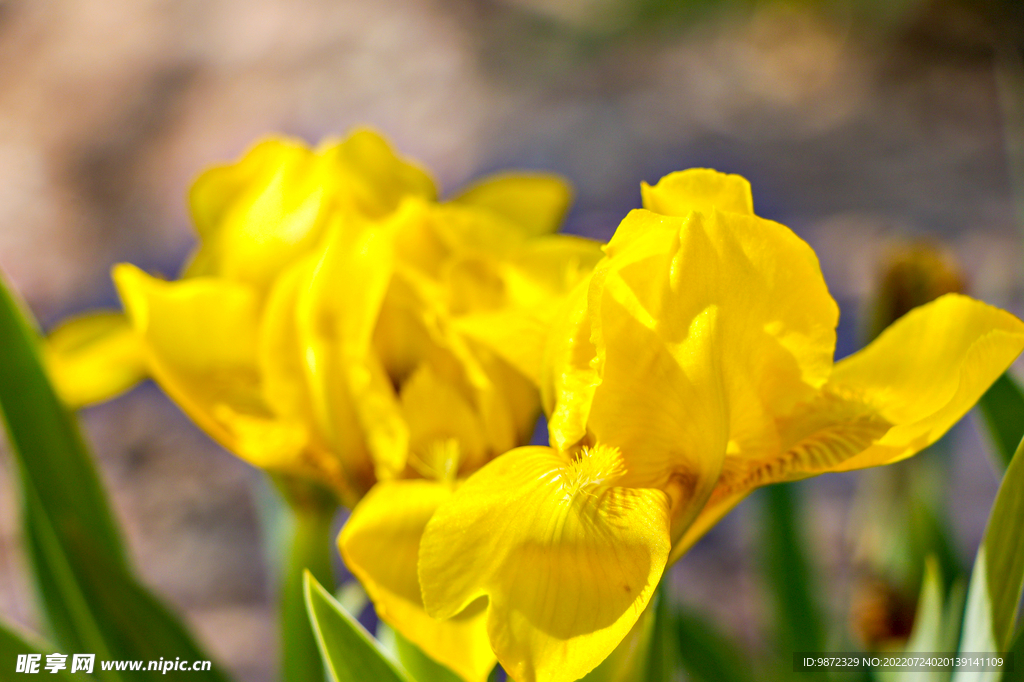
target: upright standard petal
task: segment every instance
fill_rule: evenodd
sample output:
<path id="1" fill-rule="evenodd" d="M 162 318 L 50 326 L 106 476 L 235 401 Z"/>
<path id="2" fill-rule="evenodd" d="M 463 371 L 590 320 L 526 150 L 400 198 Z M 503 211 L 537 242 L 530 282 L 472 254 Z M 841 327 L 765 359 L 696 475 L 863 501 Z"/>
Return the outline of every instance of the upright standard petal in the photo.
<path id="1" fill-rule="evenodd" d="M 397 480 L 377 484 L 353 511 L 338 540 L 341 553 L 346 563 L 367 590 L 381 618 L 432 657 L 452 669 L 468 682 L 484 682 L 496 661 L 488 641 L 483 601 L 451 619 L 442 622 L 431 618 L 424 610 L 417 573 L 417 560 L 422 536 L 428 521 L 439 505 L 451 497 L 452 484 L 431 480 Z"/>
<path id="2" fill-rule="evenodd" d="M 684 216 L 693 211 L 709 213 L 714 209 L 721 211 L 754 215 L 750 184 L 745 178 L 708 169 L 696 168 L 671 173 L 665 176 L 653 187 L 644 182 L 641 187 L 644 208 L 663 215 Z"/>
<path id="3" fill-rule="evenodd" d="M 641 210 L 628 215 L 613 240 L 606 249 L 608 257 L 596 267 L 589 287 L 587 309 L 595 355 L 588 364 L 597 381 L 586 421 L 587 432 L 594 442 L 619 447 L 628 471 L 625 485 L 674 488 L 674 533 L 682 533 L 702 507 L 720 475 L 734 460 L 777 451 L 781 440 L 775 421 L 802 401 L 811 399 L 828 377 L 838 311 L 826 288 L 811 248 L 785 227 L 753 216 L 722 212 L 692 213 L 685 218 L 668 217 Z M 562 417 L 575 411 L 556 403 L 552 417 L 552 435 L 567 432 Z"/>
<path id="4" fill-rule="evenodd" d="M 311 248 L 322 231 L 331 202 L 323 160 L 299 141 L 272 138 L 259 143 L 237 162 L 212 168 L 201 175 L 190 189 L 190 205 L 201 243 L 185 272 L 188 276 L 215 275 L 251 285 L 258 290 L 265 290 L 278 272 L 295 258 Z"/>
<path id="5" fill-rule="evenodd" d="M 393 478 L 405 468 L 408 434 L 391 380 L 371 347 L 375 326 L 391 280 L 394 266 L 393 242 L 394 232 L 387 223 L 354 224 L 339 221 L 330 231 L 309 280 L 300 293 L 296 305 L 299 338 L 305 372 L 319 426 L 344 456 L 365 444 L 372 458 L 377 478 Z"/>
<path id="6" fill-rule="evenodd" d="M 454 198 L 453 202 L 487 209 L 516 225 L 528 235 L 542 235 L 557 231 L 572 200 L 572 189 L 564 179 L 557 175 L 541 173 L 529 174 L 521 173 L 491 175 L 467 188 Z"/>
<path id="7" fill-rule="evenodd" d="M 398 157 L 381 136 L 369 130 L 357 130 L 341 141 L 326 144 L 315 150 L 296 140 L 272 138 L 260 142 L 235 163 L 212 167 L 197 179 L 190 192 L 190 205 L 201 243 L 186 271 L 187 276 L 215 275 L 250 284 L 262 293 L 284 267 L 314 247 L 334 210 L 361 218 L 382 219 L 394 211 L 405 196 L 418 196 L 430 201 L 436 198 L 435 184 L 422 169 Z"/>
<path id="8" fill-rule="evenodd" d="M 517 448 L 491 462 L 466 481 L 449 500 L 440 505 L 428 524 L 419 549 L 420 583 L 427 612 L 438 618 L 453 618 L 487 598 L 487 624 L 490 641 L 499 661 L 517 682 L 570 682 L 588 673 L 611 652 L 640 616 L 661 576 L 670 545 L 668 496 L 659 490 L 618 487 L 624 464 L 617 449 L 598 446 L 569 455 L 546 448 Z"/>
<path id="9" fill-rule="evenodd" d="M 138 337 L 124 314 L 111 311 L 91 313 L 64 321 L 47 336 L 44 347 L 44 357 L 49 374 L 59 395 L 69 406 L 78 407 L 105 401 L 129 389 L 147 376 L 144 353 Z"/>
<path id="10" fill-rule="evenodd" d="M 344 207 L 354 209 L 359 213 L 368 217 L 379 219 L 393 212 L 405 197 L 416 196 L 429 201 L 436 201 L 437 189 L 432 177 L 418 165 L 397 155 L 385 138 L 371 129 L 361 128 L 353 131 L 341 142 L 324 144 L 317 150 L 324 158 L 328 166 L 328 172 L 336 184 Z"/>

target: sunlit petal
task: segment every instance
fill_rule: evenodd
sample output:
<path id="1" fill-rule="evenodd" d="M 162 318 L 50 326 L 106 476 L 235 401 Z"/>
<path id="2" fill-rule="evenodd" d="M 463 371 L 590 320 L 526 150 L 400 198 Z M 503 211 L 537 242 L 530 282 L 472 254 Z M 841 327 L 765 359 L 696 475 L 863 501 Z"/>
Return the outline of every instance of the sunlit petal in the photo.
<path id="1" fill-rule="evenodd" d="M 653 187 L 644 182 L 641 187 L 644 208 L 663 215 L 685 216 L 692 211 L 710 213 L 713 209 L 743 214 L 753 215 L 753 205 L 750 184 L 745 178 L 708 169 L 696 168 L 671 173 L 665 176 Z"/>
<path id="2" fill-rule="evenodd" d="M 557 175 L 539 173 L 535 174 L 504 174 L 488 176 L 455 196 L 454 202 L 486 209 L 516 225 L 528 235 L 540 235 L 557 231 L 572 199 L 572 190 L 566 181 Z"/>
<path id="3" fill-rule="evenodd" d="M 186 272 L 189 276 L 214 275 L 225 277 L 263 289 L 269 285 L 271 278 L 294 258 L 311 248 L 324 226 L 329 203 L 322 160 L 299 141 L 272 138 L 259 143 L 236 163 L 211 168 L 197 179 L 190 192 L 190 207 L 202 242 Z"/>
<path id="4" fill-rule="evenodd" d="M 819 395 L 778 420 L 782 446 L 777 454 L 752 458 L 730 457 L 709 503 L 673 550 L 673 558 L 680 555 L 754 488 L 776 482 L 795 480 L 830 471 L 845 471 L 895 462 L 915 454 L 937 440 L 958 421 L 1024 349 L 1024 323 L 1006 312 L 961 295 L 948 295 L 908 313 L 865 349 L 836 364 L 832 376 Z"/>
<path id="5" fill-rule="evenodd" d="M 574 457 L 546 448 L 520 448 L 499 457 L 467 480 L 430 520 L 420 549 L 420 580 L 427 612 L 442 618 L 453 617 L 485 595 L 488 599 L 488 632 L 499 661 L 517 682 L 577 680 L 603 660 L 631 628 L 648 602 L 662 573 L 669 548 L 668 496 L 659 490 L 619 488 L 616 483 L 624 471 L 618 451 L 598 446 Z"/>
<path id="6" fill-rule="evenodd" d="M 148 366 L 153 377 L 186 413 L 224 446 L 255 465 L 265 468 L 303 471 L 302 451 L 306 443 L 306 431 L 299 423 L 276 419 L 263 401 L 258 382 L 256 330 L 257 320 L 255 295 L 248 287 L 220 280 L 197 278 L 176 282 L 168 282 L 154 278 L 131 265 L 118 265 L 113 274 L 127 314 L 144 347 Z"/>
<path id="7" fill-rule="evenodd" d="M 481 603 L 449 620 L 439 621 L 432 618 L 424 611 L 416 569 L 420 543 L 426 524 L 439 505 L 451 496 L 451 485 L 428 480 L 402 480 L 380 483 L 354 509 L 339 538 L 339 547 L 347 565 L 363 584 L 374 603 L 380 617 L 431 656 L 460 674 L 468 682 L 483 682 L 496 662 L 488 642 L 485 612 Z"/>
<path id="8" fill-rule="evenodd" d="M 912 311 L 891 326 L 865 349 L 838 363 L 825 389 L 838 395 L 864 402 L 893 427 L 869 449 L 844 461 L 836 470 L 848 470 L 898 461 L 934 442 L 960 419 L 1024 349 L 1024 323 L 1007 312 L 964 296 L 949 294 Z"/>
<path id="9" fill-rule="evenodd" d="M 124 315 L 113 311 L 92 313 L 63 321 L 47 338 L 44 347 L 44 357 L 49 375 L 60 397 L 70 406 L 77 407 L 105 401 L 131 388 L 147 375 L 144 353 L 137 336 Z"/>

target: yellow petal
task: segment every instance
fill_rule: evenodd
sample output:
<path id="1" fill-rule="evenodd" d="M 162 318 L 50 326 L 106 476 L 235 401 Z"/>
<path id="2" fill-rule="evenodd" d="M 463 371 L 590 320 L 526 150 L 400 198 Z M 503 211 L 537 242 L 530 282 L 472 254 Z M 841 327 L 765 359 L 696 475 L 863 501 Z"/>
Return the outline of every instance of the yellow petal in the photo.
<path id="1" fill-rule="evenodd" d="M 452 669 L 468 682 L 484 682 L 496 660 L 488 642 L 485 615 L 482 603 L 448 621 L 437 621 L 424 612 L 417 574 L 418 553 L 425 526 L 437 507 L 451 496 L 450 485 L 426 480 L 401 480 L 378 483 L 353 511 L 339 538 L 339 547 L 346 564 L 367 590 L 381 618 L 432 657 Z"/>
<path id="2" fill-rule="evenodd" d="M 305 350 L 300 342 L 298 302 L 303 290 L 307 288 L 317 265 L 315 254 L 310 254 L 290 266 L 275 280 L 265 303 L 258 332 L 258 360 L 263 398 L 276 414 L 313 423 L 316 417 L 305 369 Z"/>
<path id="3" fill-rule="evenodd" d="M 743 214 L 753 215 L 753 205 L 750 184 L 745 178 L 708 169 L 694 168 L 665 175 L 653 188 L 645 182 L 640 185 L 644 208 L 663 215 L 684 216 L 693 210 L 709 214 L 713 209 Z"/>
<path id="4" fill-rule="evenodd" d="M 210 278 L 198 278 L 175 282 L 168 282 L 151 277 L 133 266 L 123 264 L 115 267 L 113 277 L 132 325 L 143 345 L 152 376 L 180 407 L 203 429 L 228 449 L 257 466 L 306 474 L 300 455 L 306 441 L 306 432 L 300 424 L 275 419 L 261 399 L 256 363 L 256 296 L 248 287 Z"/>
<path id="5" fill-rule="evenodd" d="M 410 456 L 421 475 L 441 481 L 454 481 L 462 462 L 472 462 L 477 469 L 487 455 L 488 446 L 480 418 L 469 401 L 454 385 L 445 382 L 425 363 L 402 385 L 400 399 L 410 435 Z M 445 446 L 449 441 L 454 444 L 454 448 Z"/>
<path id="6" fill-rule="evenodd" d="M 131 388 L 147 375 L 144 355 L 136 334 L 123 313 L 111 312 L 91 313 L 64 321 L 49 334 L 44 345 L 44 357 L 49 374 L 59 395 L 70 406 L 77 407 L 105 401 Z"/>
<path id="7" fill-rule="evenodd" d="M 394 477 L 405 468 L 408 434 L 391 381 L 371 347 L 375 324 L 392 275 L 394 231 L 386 225 L 372 224 L 360 228 L 341 224 L 334 226 L 308 282 L 300 292 L 297 307 L 300 347 L 318 424 L 344 460 L 351 462 L 365 446 L 370 451 L 378 478 Z"/>
<path id="8" fill-rule="evenodd" d="M 528 235 L 541 235 L 557 231 L 572 200 L 572 189 L 563 178 L 552 174 L 537 173 L 533 174 L 502 174 L 489 176 L 474 184 L 455 197 L 454 202 L 487 209 L 515 224 Z"/>
<path id="9" fill-rule="evenodd" d="M 1024 324 L 1010 313 L 961 295 L 949 294 L 912 311 L 892 325 L 865 349 L 836 364 L 826 390 L 864 402 L 893 427 L 870 448 L 844 461 L 836 470 L 848 470 L 892 462 L 908 457 L 938 439 L 963 416 L 1024 349 Z"/>
<path id="10" fill-rule="evenodd" d="M 329 173 L 336 178 L 342 203 L 371 218 L 381 218 L 394 211 L 406 196 L 416 196 L 431 201 L 436 200 L 437 190 L 434 182 L 427 172 L 417 165 L 399 157 L 381 135 L 370 129 L 357 129 L 341 142 L 324 144 L 317 152 L 324 158 Z"/>
<path id="11" fill-rule="evenodd" d="M 541 395 L 543 408 L 548 417 L 549 432 L 551 444 L 561 450 L 567 450 L 586 437 L 588 420 L 594 393 L 601 380 L 595 367 L 597 351 L 591 339 L 591 318 L 586 304 L 591 282 L 587 279 L 583 281 L 567 296 L 555 318 L 543 356 L 541 379 Z"/>
<path id="12" fill-rule="evenodd" d="M 550 331 L 560 324 L 565 300 L 582 279 L 587 277 L 602 256 L 598 243 L 588 240 L 561 235 L 533 240 L 523 246 L 502 265 L 500 272 L 504 296 L 499 305 L 463 314 L 456 318 L 456 324 L 461 331 L 495 352 L 538 386 L 542 384 L 542 368 Z"/>
<path id="13" fill-rule="evenodd" d="M 266 287 L 272 277 L 297 256 L 310 249 L 322 230 L 329 203 L 329 180 L 322 160 L 303 144 L 295 141 L 272 138 L 259 143 L 236 163 L 211 168 L 197 179 L 190 192 L 192 214 L 202 242 L 187 271 L 188 276 L 212 274 L 249 284 L 261 289 Z"/>
<path id="14" fill-rule="evenodd" d="M 674 560 L 753 489 L 771 483 L 797 479 L 832 471 L 844 471 L 892 463 L 911 456 L 939 439 L 975 404 L 987 389 L 1024 349 L 1024 324 L 1009 313 L 964 296 L 950 294 L 913 310 L 895 323 L 865 349 L 836 364 L 833 374 L 818 396 L 778 420 L 782 446 L 778 453 L 746 460 L 739 457 L 730 459 L 706 508 L 672 552 Z"/>
<path id="15" fill-rule="evenodd" d="M 501 369 L 494 367 L 486 352 L 461 333 L 446 309 L 442 292 L 437 284 L 406 269 L 398 271 L 392 283 L 375 338 L 380 345 L 382 360 L 390 375 L 403 382 L 419 364 L 426 363 L 445 382 L 458 388 L 479 414 L 493 454 L 504 452 L 519 444 L 522 433 L 531 430 L 518 420 L 521 414 L 511 408 L 519 404 L 518 398 L 510 402 L 508 394 L 510 389 L 518 396 L 521 392 L 516 385 L 526 380 L 507 377 Z"/>
<path id="16" fill-rule="evenodd" d="M 627 634 L 647 604 L 661 576 L 669 548 L 668 498 L 662 491 L 617 487 L 623 463 L 615 449 L 598 446 L 573 458 L 548 448 L 521 448 L 502 455 L 472 476 L 436 511 L 427 526 L 420 548 L 420 582 L 427 613 L 442 618 L 454 617 L 482 597 L 488 597 L 488 630 L 492 647 L 503 667 L 519 682 L 569 682 L 583 676 L 603 660 Z"/>
<path id="17" fill-rule="evenodd" d="M 660 216 L 644 210 L 631 212 L 621 227 L 631 238 L 608 244 L 607 258 L 598 265 L 590 282 L 588 309 L 595 355 L 589 364 L 598 377 L 586 426 L 597 442 L 620 447 L 628 470 L 628 485 L 662 487 L 672 480 L 679 488 L 678 504 L 674 509 L 674 533 L 682 533 L 705 503 L 728 457 L 778 452 L 777 417 L 813 396 L 829 375 L 837 310 L 827 291 L 812 250 L 784 226 L 752 216 L 714 211 L 709 215 L 694 212 L 684 219 Z"/>

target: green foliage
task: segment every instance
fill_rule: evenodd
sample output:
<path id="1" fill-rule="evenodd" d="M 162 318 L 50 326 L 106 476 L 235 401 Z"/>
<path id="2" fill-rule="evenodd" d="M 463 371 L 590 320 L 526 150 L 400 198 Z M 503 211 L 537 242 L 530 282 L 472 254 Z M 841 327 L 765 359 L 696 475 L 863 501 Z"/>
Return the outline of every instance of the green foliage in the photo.
<path id="1" fill-rule="evenodd" d="M 684 667 L 689 674 L 689 678 L 695 682 L 752 682 L 757 679 L 749 661 L 749 657 L 738 644 L 721 632 L 713 623 L 695 613 L 680 610 L 676 615 L 676 633 L 680 658 Z"/>
<path id="2" fill-rule="evenodd" d="M 915 614 L 913 630 L 905 648 L 906 653 L 927 653 L 951 651 L 956 643 L 947 641 L 949 630 L 946 626 L 947 615 L 944 584 L 938 560 L 932 556 L 927 559 L 917 610 Z M 950 676 L 949 671 L 898 671 L 891 675 L 894 682 L 946 682 Z"/>
<path id="3" fill-rule="evenodd" d="M 960 648 L 960 652 L 1005 652 L 1012 645 L 1016 614 L 1024 585 L 1024 533 L 1020 532 L 1024 516 L 1024 441 L 1022 441 L 1007 469 L 992 509 L 972 574 Z M 961 672 L 953 679 L 959 681 L 977 678 L 981 674 Z"/>
<path id="4" fill-rule="evenodd" d="M 775 614 L 774 625 L 779 647 L 787 661 L 793 652 L 805 651 L 810 652 L 824 650 L 825 639 L 819 607 L 814 598 L 814 579 L 810 561 L 807 556 L 800 514 L 801 501 L 797 484 L 788 483 L 769 486 L 764 489 L 763 496 L 764 511 L 763 548 L 764 573 Z"/>
<path id="5" fill-rule="evenodd" d="M 380 645 L 316 580 L 310 573 L 306 571 L 304 589 L 307 609 L 325 666 L 333 682 L 363 682 L 369 680 L 376 682 L 413 682 L 412 678 L 388 655 Z"/>
<path id="6" fill-rule="evenodd" d="M 1024 682 L 1024 627 L 1018 631 L 1018 632 L 1012 645 L 1007 653 L 1012 653 L 1014 657 L 1014 670 L 1003 674 L 1002 682 Z"/>
<path id="7" fill-rule="evenodd" d="M 978 404 L 982 416 L 994 446 L 1000 468 L 1005 470 L 1013 456 L 1018 444 L 1024 436 L 1024 390 L 1013 376 L 1007 371 L 996 381 L 982 397 Z"/>
<path id="8" fill-rule="evenodd" d="M 60 402 L 49 383 L 40 359 L 38 334 L 7 289 L 0 284 L 0 346 L 3 350 L 3 361 L 0 365 L 0 404 L 20 476 L 27 553 L 31 561 L 45 614 L 60 648 L 77 653 L 95 653 L 98 659 L 154 660 L 178 657 L 189 660 L 209 660 L 209 656 L 198 648 L 182 624 L 138 582 L 129 568 L 123 544 L 96 470 L 73 417 Z M 224 676 L 216 670 L 191 674 L 198 681 L 223 682 Z M 144 671 L 132 679 L 159 679 L 161 673 Z M 102 680 L 118 680 L 116 672 L 97 673 Z"/>
<path id="9" fill-rule="evenodd" d="M 44 642 L 35 641 L 29 636 L 17 633 L 14 629 L 0 625 L 0 670 L 8 674 L 16 670 L 17 656 L 25 654 L 38 654 L 42 656 L 41 662 L 45 664 L 47 654 L 56 653 L 56 648 Z M 83 679 L 80 674 L 70 675 L 70 661 L 66 669 L 59 671 L 55 674 L 44 671 L 41 664 L 39 672 L 47 674 L 47 679 L 57 682 L 72 682 Z"/>

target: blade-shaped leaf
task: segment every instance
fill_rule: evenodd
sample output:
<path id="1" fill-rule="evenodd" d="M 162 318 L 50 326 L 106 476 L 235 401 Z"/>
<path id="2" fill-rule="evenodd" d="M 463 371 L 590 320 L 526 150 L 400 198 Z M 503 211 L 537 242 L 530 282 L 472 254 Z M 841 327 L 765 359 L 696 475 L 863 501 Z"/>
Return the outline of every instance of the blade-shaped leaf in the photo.
<path id="1" fill-rule="evenodd" d="M 5 286 L 0 285 L 0 347 L 2 354 L 0 365 L 0 400 L 9 438 L 24 475 L 34 482 L 41 504 L 47 511 L 55 528 L 61 536 L 75 536 L 85 539 L 114 562 L 127 566 L 126 555 L 111 510 L 76 423 L 54 392 L 44 371 L 39 351 L 40 344 L 37 332 Z"/>
<path id="2" fill-rule="evenodd" d="M 971 577 L 960 651 L 967 653 L 1005 652 L 1011 645 L 1014 632 L 1014 621 L 1024 585 L 1024 535 L 1021 531 L 1024 507 L 1024 442 L 1021 441 L 1000 485 L 977 556 Z M 959 682 L 970 680 L 998 679 L 998 673 L 959 671 L 953 679 Z"/>
<path id="3" fill-rule="evenodd" d="M 410 676 L 394 661 L 362 626 L 336 602 L 334 598 L 315 580 L 310 573 L 306 572 L 304 585 L 306 604 L 313 630 L 318 642 L 323 660 L 333 682 L 362 682 L 368 680 L 379 682 L 413 682 Z"/>
<path id="4" fill-rule="evenodd" d="M 943 639 L 945 632 L 944 611 L 943 580 L 937 558 L 930 555 L 926 561 L 924 577 L 914 621 L 913 630 L 905 648 L 905 653 L 929 653 L 947 651 Z M 897 682 L 942 682 L 950 677 L 947 671 L 896 671 L 892 677 Z"/>
<path id="5" fill-rule="evenodd" d="M 81 674 L 70 675 L 70 656 L 67 662 L 67 668 L 53 673 L 43 669 L 47 654 L 57 653 L 57 649 L 51 645 L 38 641 L 27 635 L 19 633 L 9 626 L 0 622 L 0 667 L 1 675 L 6 679 L 8 674 L 14 676 L 19 655 L 36 654 L 41 655 L 40 673 L 46 673 L 47 679 L 62 682 L 72 682 L 83 679 Z"/>
<path id="6" fill-rule="evenodd" d="M 1024 682 L 1024 627 L 1017 634 L 1012 645 L 1007 653 L 1012 653 L 1014 657 L 1014 667 L 1012 671 L 1005 672 L 1001 682 Z"/>
<path id="7" fill-rule="evenodd" d="M 1024 390 L 1010 372 L 1006 372 L 994 383 L 982 397 L 978 404 L 982 416 L 992 440 L 1002 469 L 1006 468 L 1024 434 Z"/>
<path id="8" fill-rule="evenodd" d="M 59 401 L 47 379 L 40 356 L 38 335 L 6 288 L 0 282 L 0 404 L 20 475 L 27 552 L 31 561 L 47 618 L 62 647 L 75 651 L 96 654 L 98 659 L 151 660 L 180 657 L 184 660 L 207 660 L 211 658 L 197 647 L 182 624 L 139 583 L 130 570 L 118 530 L 97 473 L 73 417 Z M 193 672 L 191 679 L 222 682 L 226 679 L 219 671 Z M 160 672 L 142 671 L 136 679 L 158 679 Z M 97 673 L 102 680 L 118 680 L 116 673 Z"/>

